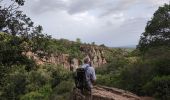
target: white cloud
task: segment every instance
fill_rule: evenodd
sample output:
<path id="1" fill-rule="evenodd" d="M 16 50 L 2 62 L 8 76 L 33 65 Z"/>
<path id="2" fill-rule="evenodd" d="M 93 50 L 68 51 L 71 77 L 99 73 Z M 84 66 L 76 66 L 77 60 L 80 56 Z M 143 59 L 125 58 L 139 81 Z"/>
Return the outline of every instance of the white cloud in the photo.
<path id="1" fill-rule="evenodd" d="M 147 1 L 155 5 L 159 5 L 158 6 L 163 4 L 166 3 L 170 2 L 169 0 L 149 0 Z"/>
<path id="2" fill-rule="evenodd" d="M 93 16 L 89 15 L 87 11 L 86 12 L 80 13 L 73 15 L 72 16 L 75 21 L 84 21 L 86 24 L 90 24 L 95 22 L 96 18 Z M 89 22 L 90 22 L 91 23 L 89 23 Z"/>
<path id="3" fill-rule="evenodd" d="M 85 42 L 91 42 L 95 41 L 98 44 L 105 44 L 109 46 L 113 46 L 132 45 L 137 44 L 141 33 L 142 33 L 147 22 L 151 17 L 156 9 L 157 9 L 159 5 L 164 5 L 162 4 L 169 1 L 167 0 L 28 0 L 23 8 L 26 13 L 32 18 L 34 22 L 36 22 L 44 27 L 44 31 L 51 34 L 54 38 L 64 38 L 72 40 L 76 40 L 77 37 L 81 38 Z"/>

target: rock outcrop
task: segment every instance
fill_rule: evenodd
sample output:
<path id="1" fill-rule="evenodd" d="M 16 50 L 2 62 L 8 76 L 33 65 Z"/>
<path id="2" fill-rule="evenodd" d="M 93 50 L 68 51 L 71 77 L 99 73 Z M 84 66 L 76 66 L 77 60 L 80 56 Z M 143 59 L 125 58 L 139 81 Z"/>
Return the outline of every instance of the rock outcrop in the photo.
<path id="1" fill-rule="evenodd" d="M 81 46 L 80 49 L 82 52 L 83 53 L 87 56 L 86 57 L 90 58 L 92 62 L 94 67 L 100 67 L 102 65 L 107 63 L 107 62 L 104 56 L 104 49 L 106 49 L 98 46 Z"/>
<path id="2" fill-rule="evenodd" d="M 41 65 L 45 63 L 49 63 L 57 65 L 61 65 L 65 68 L 70 70 L 74 70 L 79 66 L 82 64 L 83 59 L 73 58 L 71 58 L 69 54 L 61 54 L 63 53 L 57 54 L 51 54 L 47 56 L 39 57 L 38 55 L 31 52 L 28 52 L 24 54 L 29 57 L 31 59 L 35 60 L 36 63 Z M 107 63 L 107 62 L 104 56 L 104 50 L 103 52 L 104 48 L 103 47 L 95 46 L 88 45 L 84 45 L 80 47 L 80 50 L 81 52 L 84 56 L 85 59 L 87 57 L 91 59 L 92 63 L 92 64 L 94 67 L 98 67 L 102 65 Z"/>

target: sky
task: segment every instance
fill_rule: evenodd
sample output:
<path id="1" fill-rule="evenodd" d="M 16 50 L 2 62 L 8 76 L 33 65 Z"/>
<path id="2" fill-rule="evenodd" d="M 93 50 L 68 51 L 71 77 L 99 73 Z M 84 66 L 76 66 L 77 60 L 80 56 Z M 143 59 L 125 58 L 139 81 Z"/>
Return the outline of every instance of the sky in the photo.
<path id="1" fill-rule="evenodd" d="M 71 40 L 75 41 L 78 38 L 80 38 L 82 42 L 90 43 L 94 42 L 99 45 L 104 44 L 107 46 L 112 47 L 129 46 L 133 46 L 137 45 L 140 38 L 140 35 L 144 32 L 147 21 L 151 20 L 153 13 L 157 10 L 159 6 L 161 6 L 165 3 L 169 3 L 169 0 L 26 0 L 25 5 L 21 8 L 24 12 L 28 16 L 38 25 L 38 24 L 43 26 L 44 32 L 50 35 L 54 38 L 58 39 L 62 38 Z"/>

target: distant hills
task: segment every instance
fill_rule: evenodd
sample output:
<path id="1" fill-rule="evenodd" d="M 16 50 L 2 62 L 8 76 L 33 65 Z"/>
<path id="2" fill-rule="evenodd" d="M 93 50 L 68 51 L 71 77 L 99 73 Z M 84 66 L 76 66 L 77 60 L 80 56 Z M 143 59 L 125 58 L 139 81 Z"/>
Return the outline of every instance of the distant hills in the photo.
<path id="1" fill-rule="evenodd" d="M 113 48 L 122 48 L 129 49 L 127 48 L 131 49 L 135 49 L 136 47 L 136 45 L 124 45 L 126 46 L 122 46 L 112 47 Z"/>

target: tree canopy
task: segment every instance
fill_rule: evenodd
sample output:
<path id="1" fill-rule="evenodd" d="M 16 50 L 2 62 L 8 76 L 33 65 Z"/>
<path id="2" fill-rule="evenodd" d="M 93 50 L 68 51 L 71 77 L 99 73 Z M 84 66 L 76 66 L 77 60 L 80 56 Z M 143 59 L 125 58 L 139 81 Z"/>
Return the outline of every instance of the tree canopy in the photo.
<path id="1" fill-rule="evenodd" d="M 163 5 L 165 6 L 159 7 L 159 8 L 154 14 L 153 18 L 149 21 L 148 22 L 146 26 L 145 31 L 141 36 L 138 46 L 138 47 L 141 51 L 145 51 L 146 50 L 150 47 L 152 47 L 164 45 L 170 45 L 170 5 L 168 4 Z"/>

